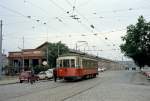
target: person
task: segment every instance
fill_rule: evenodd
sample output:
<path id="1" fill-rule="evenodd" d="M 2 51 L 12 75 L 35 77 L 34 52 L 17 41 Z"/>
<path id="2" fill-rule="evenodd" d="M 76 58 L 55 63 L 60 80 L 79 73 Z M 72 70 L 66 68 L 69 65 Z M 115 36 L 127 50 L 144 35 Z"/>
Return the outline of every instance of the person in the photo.
<path id="1" fill-rule="evenodd" d="M 31 85 L 32 84 L 36 81 L 33 79 L 35 79 L 34 75 L 34 71 L 32 70 L 31 69 L 30 80 Z"/>
<path id="2" fill-rule="evenodd" d="M 57 72 L 56 68 L 54 69 L 53 70 L 53 76 L 55 83 L 57 80 Z"/>

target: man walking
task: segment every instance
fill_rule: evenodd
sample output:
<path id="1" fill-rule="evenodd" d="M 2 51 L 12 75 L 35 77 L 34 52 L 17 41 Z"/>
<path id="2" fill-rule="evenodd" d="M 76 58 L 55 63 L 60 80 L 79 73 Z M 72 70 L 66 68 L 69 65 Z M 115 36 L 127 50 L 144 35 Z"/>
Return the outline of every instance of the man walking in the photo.
<path id="1" fill-rule="evenodd" d="M 53 70 L 53 76 L 55 83 L 57 80 L 57 72 L 56 68 L 54 69 Z"/>

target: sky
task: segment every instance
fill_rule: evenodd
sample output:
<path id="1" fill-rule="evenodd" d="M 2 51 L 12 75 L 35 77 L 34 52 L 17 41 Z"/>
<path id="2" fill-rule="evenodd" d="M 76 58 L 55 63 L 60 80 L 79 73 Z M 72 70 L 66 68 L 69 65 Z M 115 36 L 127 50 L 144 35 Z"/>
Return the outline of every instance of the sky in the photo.
<path id="1" fill-rule="evenodd" d="M 88 52 L 86 53 L 97 55 L 101 57 L 113 60 L 128 60 L 128 58 L 123 55 L 120 50 L 119 46 L 123 43 L 121 39 L 126 33 L 126 27 L 131 24 L 135 24 L 139 16 L 143 15 L 146 20 L 150 21 L 150 0 L 0 0 L 0 18 L 3 22 L 3 53 L 7 54 L 12 51 L 20 51 L 20 49 L 32 49 L 37 47 L 46 41 L 51 42 L 56 42 L 60 41 L 66 44 L 69 48 L 76 49 L 76 45 L 78 50 Z"/>

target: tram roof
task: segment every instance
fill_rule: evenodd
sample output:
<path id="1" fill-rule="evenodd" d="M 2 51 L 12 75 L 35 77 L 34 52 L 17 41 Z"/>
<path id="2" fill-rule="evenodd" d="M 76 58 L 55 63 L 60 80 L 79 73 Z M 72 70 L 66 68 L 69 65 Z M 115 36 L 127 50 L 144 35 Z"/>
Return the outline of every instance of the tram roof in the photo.
<path id="1" fill-rule="evenodd" d="M 67 54 L 60 55 L 60 57 L 67 56 L 78 56 L 90 58 L 94 59 L 101 60 L 109 62 L 115 62 L 115 61 L 107 59 L 100 57 L 90 54 L 89 54 L 79 51 L 71 49 L 70 48 L 70 52 Z"/>
<path id="2" fill-rule="evenodd" d="M 96 56 L 89 55 L 85 53 L 83 54 L 71 53 L 67 53 L 69 54 L 64 54 L 59 57 L 68 56 L 78 56 L 91 58 L 98 59 L 98 57 Z"/>

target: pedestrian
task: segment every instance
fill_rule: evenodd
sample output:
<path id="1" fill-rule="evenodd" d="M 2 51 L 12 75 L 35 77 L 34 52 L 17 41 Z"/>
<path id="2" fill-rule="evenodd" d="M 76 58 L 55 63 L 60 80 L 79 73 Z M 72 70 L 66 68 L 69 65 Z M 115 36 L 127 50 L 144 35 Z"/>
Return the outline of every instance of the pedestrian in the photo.
<path id="1" fill-rule="evenodd" d="M 53 78 L 56 83 L 57 80 L 57 72 L 56 68 L 54 69 L 53 70 Z"/>
<path id="2" fill-rule="evenodd" d="M 33 71 L 31 70 L 30 79 L 30 83 L 32 84 L 36 81 L 33 79 L 35 79 Z"/>

